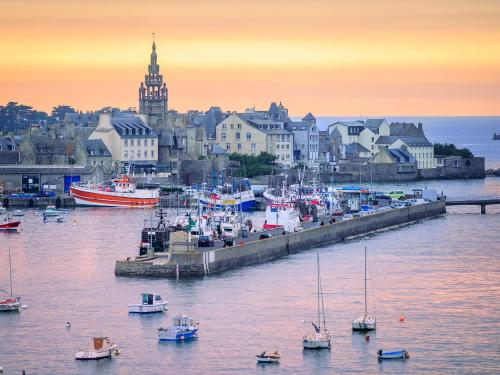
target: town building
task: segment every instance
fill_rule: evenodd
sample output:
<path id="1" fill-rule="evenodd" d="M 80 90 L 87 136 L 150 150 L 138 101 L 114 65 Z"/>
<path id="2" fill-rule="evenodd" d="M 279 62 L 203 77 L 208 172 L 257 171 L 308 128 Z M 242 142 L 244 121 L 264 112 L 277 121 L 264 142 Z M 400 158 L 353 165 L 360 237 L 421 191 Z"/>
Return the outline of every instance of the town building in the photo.
<path id="1" fill-rule="evenodd" d="M 99 121 L 98 125 L 88 139 L 95 140 L 100 139 L 105 145 L 112 156 L 113 168 L 131 164 L 141 164 L 155 166 L 158 159 L 158 138 L 156 132 L 144 122 L 143 117 L 127 113 L 118 114 L 116 118 L 109 113 L 101 113 L 99 117 Z"/>
<path id="2" fill-rule="evenodd" d="M 9 136 L 2 136 L 0 139 L 0 164 L 17 164 L 21 163 L 21 157 L 20 150 L 16 142 L 13 137 Z"/>
<path id="3" fill-rule="evenodd" d="M 146 116 L 145 122 L 150 126 L 156 129 L 165 123 L 168 109 L 168 91 L 166 84 L 163 80 L 163 76 L 160 72 L 160 67 L 157 60 L 157 55 L 155 42 L 153 39 L 152 50 L 150 57 L 150 63 L 148 66 L 148 71 L 143 82 L 141 82 L 139 89 L 139 114 L 142 114 Z"/>

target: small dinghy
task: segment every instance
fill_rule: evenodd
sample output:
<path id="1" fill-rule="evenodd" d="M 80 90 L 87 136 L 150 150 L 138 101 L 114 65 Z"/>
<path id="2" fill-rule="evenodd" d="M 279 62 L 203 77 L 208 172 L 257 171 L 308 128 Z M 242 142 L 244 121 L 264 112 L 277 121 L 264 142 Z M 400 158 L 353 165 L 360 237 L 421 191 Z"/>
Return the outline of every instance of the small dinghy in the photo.
<path id="1" fill-rule="evenodd" d="M 172 319 L 173 323 L 171 327 L 165 328 L 159 328 L 158 333 L 159 341 L 181 341 L 185 340 L 194 339 L 198 337 L 199 323 L 195 323 L 192 319 L 189 318 L 184 315 L 180 315 Z"/>
<path id="2" fill-rule="evenodd" d="M 12 216 L 16 217 L 20 217 L 24 216 L 24 212 L 20 210 L 17 210 L 13 212 L 12 215 Z"/>
<path id="3" fill-rule="evenodd" d="M 75 355 L 75 360 L 96 360 L 104 358 L 111 358 L 113 354 L 118 354 L 117 345 L 111 341 L 108 337 L 94 337 L 91 342 L 89 348 L 85 349 L 80 349 Z"/>
<path id="4" fill-rule="evenodd" d="M 162 299 L 160 295 L 152 293 L 141 293 L 141 304 L 132 304 L 128 305 L 129 313 L 147 314 L 148 313 L 157 313 L 166 311 L 167 309 L 168 302 Z"/>
<path id="5" fill-rule="evenodd" d="M 279 363 L 279 362 L 281 355 L 277 350 L 275 352 L 269 353 L 265 351 L 258 355 L 256 355 L 257 361 L 257 363 Z"/>
<path id="6" fill-rule="evenodd" d="M 43 214 L 48 217 L 53 216 L 59 216 L 62 212 L 57 210 L 55 206 L 53 205 L 48 205 L 46 209 Z"/>
<path id="7" fill-rule="evenodd" d="M 379 360 L 390 359 L 406 359 L 410 357 L 408 352 L 404 349 L 392 351 L 385 351 L 381 349 L 377 352 L 378 358 Z"/>

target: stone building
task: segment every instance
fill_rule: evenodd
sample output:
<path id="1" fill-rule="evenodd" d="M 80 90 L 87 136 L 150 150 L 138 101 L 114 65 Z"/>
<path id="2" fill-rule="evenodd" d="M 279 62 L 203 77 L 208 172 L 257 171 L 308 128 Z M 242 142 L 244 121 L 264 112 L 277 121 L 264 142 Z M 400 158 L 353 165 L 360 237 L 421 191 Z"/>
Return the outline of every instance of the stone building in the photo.
<path id="1" fill-rule="evenodd" d="M 0 164 L 21 164 L 21 157 L 19 148 L 13 137 L 9 136 L 0 137 Z"/>
<path id="2" fill-rule="evenodd" d="M 153 39 L 152 50 L 150 57 L 150 63 L 148 66 L 148 72 L 145 76 L 144 82 L 141 82 L 139 89 L 139 114 L 142 114 L 146 116 L 145 122 L 150 126 L 156 129 L 166 123 L 166 119 L 168 107 L 168 90 L 165 83 L 163 81 L 163 76 L 160 72 L 160 66 L 158 65 L 155 41 Z"/>

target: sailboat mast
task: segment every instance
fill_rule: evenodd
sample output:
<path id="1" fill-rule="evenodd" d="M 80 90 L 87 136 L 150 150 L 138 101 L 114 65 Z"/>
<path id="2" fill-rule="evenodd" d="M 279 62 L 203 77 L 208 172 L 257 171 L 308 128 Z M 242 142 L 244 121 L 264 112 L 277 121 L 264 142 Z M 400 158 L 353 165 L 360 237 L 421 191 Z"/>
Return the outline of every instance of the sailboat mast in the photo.
<path id="1" fill-rule="evenodd" d="M 364 293 L 365 311 L 365 318 L 367 315 L 367 257 L 367 250 L 365 245 L 365 249 L 364 270 Z"/>
<path id="2" fill-rule="evenodd" d="M 12 298 L 13 294 L 12 275 L 11 254 L 11 250 L 9 246 L 9 265 L 10 283 L 10 295 Z"/>
<path id="3" fill-rule="evenodd" d="M 320 272 L 319 253 L 317 249 L 317 251 L 317 297 L 317 303 L 318 323 L 318 328 L 320 331 L 321 327 L 321 321 L 320 302 Z"/>

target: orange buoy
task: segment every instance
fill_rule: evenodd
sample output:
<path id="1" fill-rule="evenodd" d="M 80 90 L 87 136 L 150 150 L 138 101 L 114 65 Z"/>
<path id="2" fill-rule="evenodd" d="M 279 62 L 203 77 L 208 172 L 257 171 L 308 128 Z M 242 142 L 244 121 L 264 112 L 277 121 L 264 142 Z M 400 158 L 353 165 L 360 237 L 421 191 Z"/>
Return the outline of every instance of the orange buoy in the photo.
<path id="1" fill-rule="evenodd" d="M 405 318 L 402 314 L 399 319 L 400 322 L 404 322 L 405 320 Z"/>

